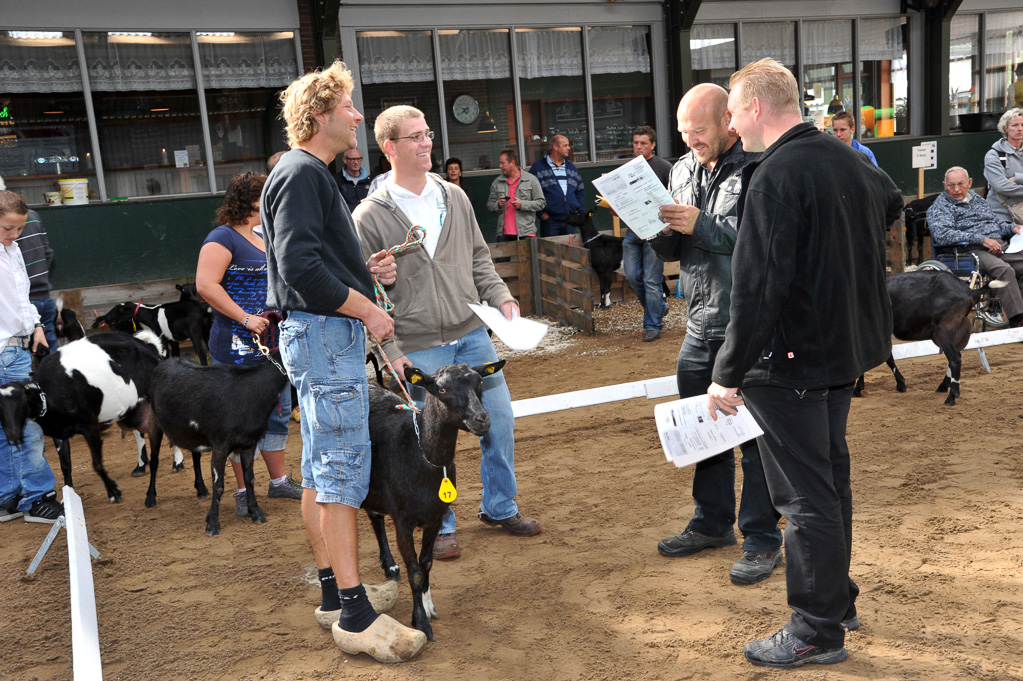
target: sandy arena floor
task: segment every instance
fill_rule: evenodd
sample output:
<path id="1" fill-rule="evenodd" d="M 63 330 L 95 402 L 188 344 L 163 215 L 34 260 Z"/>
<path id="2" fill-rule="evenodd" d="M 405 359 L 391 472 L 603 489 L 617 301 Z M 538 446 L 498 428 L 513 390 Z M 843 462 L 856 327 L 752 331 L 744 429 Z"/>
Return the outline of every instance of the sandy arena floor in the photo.
<path id="1" fill-rule="evenodd" d="M 652 421 L 653 404 L 639 399 L 518 420 L 517 467 L 521 510 L 542 520 L 544 533 L 524 540 L 480 524 L 473 515 L 479 496 L 478 446 L 469 435 L 460 438 L 458 517 L 462 559 L 434 565 L 435 641 L 414 662 L 394 667 L 341 653 L 311 617 L 319 599 L 314 568 L 297 502 L 265 498 L 267 470 L 257 462 L 257 490 L 269 522 L 258 526 L 234 516 L 227 495 L 222 536 L 208 537 L 202 532 L 209 502 L 194 498 L 190 460 L 181 475 L 161 468 L 157 509 L 143 508 L 148 478 L 132 478 L 134 445 L 111 432 L 105 439 L 106 466 L 124 491 L 124 504 L 109 504 L 80 437 L 71 442 L 77 491 L 83 496 L 90 539 L 102 555 L 93 568 L 105 678 L 137 681 L 330 679 L 594 681 L 701 679 L 904 680 L 1023 679 L 1023 513 L 1020 400 L 1023 389 L 1023 355 L 1017 345 L 990 349 L 992 373 L 984 372 L 974 351 L 965 354 L 961 400 L 951 408 L 933 391 L 946 370 L 937 355 L 901 363 L 910 391 L 900 395 L 884 366 L 868 374 L 866 397 L 855 401 L 849 425 L 855 509 L 853 575 L 863 590 L 858 604 L 863 627 L 847 637 L 848 662 L 792 672 L 754 668 L 741 657 L 744 642 L 771 634 L 787 620 L 783 568 L 762 584 L 741 588 L 730 583 L 726 573 L 742 552 L 736 546 L 675 560 L 658 556 L 655 542 L 682 529 L 691 512 L 691 469 L 676 469 L 664 460 Z M 66 542 L 58 541 L 34 576 L 24 574 L 48 527 L 18 520 L 0 526 L 4 549 L 0 559 L 0 680 L 60 680 L 72 678 Z M 599 314 L 595 338 L 554 330 L 543 348 L 529 353 L 505 353 L 514 399 L 673 374 L 684 323 L 684 305 L 674 299 L 667 330 L 657 343 L 641 343 L 639 304 L 621 304 Z M 367 582 L 382 579 L 369 522 L 360 524 L 361 568 Z M 411 617 L 410 591 L 403 575 L 401 599 L 391 614 L 406 623 Z M 298 477 L 300 441 L 295 427 L 288 450 L 290 470 Z"/>

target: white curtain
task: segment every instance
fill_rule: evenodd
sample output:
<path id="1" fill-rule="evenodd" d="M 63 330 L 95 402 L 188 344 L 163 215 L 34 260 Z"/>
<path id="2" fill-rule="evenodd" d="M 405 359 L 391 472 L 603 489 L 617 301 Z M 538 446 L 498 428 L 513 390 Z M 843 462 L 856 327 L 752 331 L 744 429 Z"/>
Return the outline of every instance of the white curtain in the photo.
<path id="1" fill-rule="evenodd" d="M 860 24 L 859 48 L 861 61 L 900 60 L 904 58 L 904 47 L 902 39 L 903 30 L 902 26 L 907 22 L 905 17 L 875 19 L 861 19 Z"/>
<path id="2" fill-rule="evenodd" d="M 691 35 L 690 46 L 694 70 L 735 69 L 735 24 L 703 24 L 694 26 Z"/>
<path id="3" fill-rule="evenodd" d="M 769 22 L 749 23 L 743 22 L 742 27 L 742 58 L 743 64 L 751 63 L 766 57 L 770 57 L 789 67 L 794 67 L 796 61 L 795 22 Z"/>
<path id="4" fill-rule="evenodd" d="M 368 32 L 357 37 L 362 84 L 434 81 L 435 76 L 432 40 L 428 32 L 391 33 L 384 35 Z M 507 78 L 511 76 L 510 61 L 509 31 L 503 30 L 464 30 L 454 34 L 443 33 L 439 36 L 442 77 L 447 81 Z M 519 76 L 523 78 L 562 76 L 581 76 L 583 72 L 581 30 L 521 30 L 516 32 Z M 650 72 L 650 59 L 646 27 L 610 27 L 590 30 L 590 71 L 595 74 L 641 72 Z"/>
<path id="5" fill-rule="evenodd" d="M 85 33 L 84 38 L 87 65 L 92 91 L 186 90 L 195 89 L 196 85 L 190 38 L 187 34 L 176 34 L 120 36 L 103 33 Z"/>
<path id="6" fill-rule="evenodd" d="M 852 22 L 847 20 L 837 20 L 833 21 L 804 21 L 802 25 L 803 35 L 800 40 L 803 45 L 806 65 L 814 65 L 834 64 L 852 61 Z"/>
<path id="7" fill-rule="evenodd" d="M 80 66 L 73 40 L 73 34 L 66 34 L 61 38 L 54 37 L 48 40 L 0 38 L 0 92 L 16 93 L 39 92 L 49 93 L 78 92 L 83 90 Z"/>
<path id="8" fill-rule="evenodd" d="M 249 88 L 286 87 L 298 74 L 297 61 L 291 33 L 285 33 L 284 37 L 278 38 L 263 34 L 239 34 L 225 42 L 205 42 L 199 36 L 199 49 L 205 88 Z"/>

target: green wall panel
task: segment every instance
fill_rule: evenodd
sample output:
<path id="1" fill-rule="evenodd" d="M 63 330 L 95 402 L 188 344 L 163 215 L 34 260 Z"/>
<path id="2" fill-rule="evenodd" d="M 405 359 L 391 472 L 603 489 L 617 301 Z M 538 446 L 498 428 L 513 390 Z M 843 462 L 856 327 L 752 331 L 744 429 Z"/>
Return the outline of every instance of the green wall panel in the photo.
<path id="1" fill-rule="evenodd" d="M 38 209 L 54 250 L 55 262 L 51 277 L 53 289 L 76 288 L 160 279 L 194 276 L 199 249 L 213 225 L 216 210 L 223 201 L 222 195 L 205 197 L 107 203 L 87 206 L 63 206 Z"/>
<path id="2" fill-rule="evenodd" d="M 889 174 L 904 194 L 914 197 L 917 193 L 919 170 L 912 168 L 912 148 L 925 141 L 937 141 L 937 170 L 925 170 L 924 184 L 926 194 L 942 191 L 942 182 L 945 170 L 953 166 L 961 166 L 967 169 L 974 181 L 974 187 L 987 186 L 983 176 L 983 157 L 1000 134 L 996 132 L 958 133 L 943 137 L 933 137 L 895 138 L 882 141 L 872 141 L 867 144 L 877 159 L 879 166 Z"/>

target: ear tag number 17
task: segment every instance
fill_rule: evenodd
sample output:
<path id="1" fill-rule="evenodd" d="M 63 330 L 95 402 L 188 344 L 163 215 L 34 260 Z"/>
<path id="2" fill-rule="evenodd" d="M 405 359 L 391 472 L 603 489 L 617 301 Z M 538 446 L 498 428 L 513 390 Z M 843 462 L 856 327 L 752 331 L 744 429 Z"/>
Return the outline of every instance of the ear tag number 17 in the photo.
<path id="1" fill-rule="evenodd" d="M 441 482 L 439 490 L 439 497 L 442 502 L 449 504 L 455 500 L 457 496 L 457 492 L 454 485 L 448 477 L 446 471 L 446 467 L 443 467 L 443 474 L 444 476 Z"/>

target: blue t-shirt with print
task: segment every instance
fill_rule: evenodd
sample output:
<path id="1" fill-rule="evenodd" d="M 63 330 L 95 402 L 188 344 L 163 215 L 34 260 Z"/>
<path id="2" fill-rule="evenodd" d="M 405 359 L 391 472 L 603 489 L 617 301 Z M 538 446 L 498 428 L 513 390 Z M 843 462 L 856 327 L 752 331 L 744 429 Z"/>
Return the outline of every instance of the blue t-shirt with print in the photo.
<path id="1" fill-rule="evenodd" d="M 210 232 L 203 244 L 214 242 L 228 249 L 233 257 L 220 283 L 232 299 L 248 314 L 253 315 L 266 311 L 267 283 L 267 269 L 266 254 L 229 226 L 221 225 Z M 210 332 L 209 347 L 211 355 L 219 362 L 241 364 L 262 361 L 262 357 L 252 339 L 252 334 L 240 323 L 214 310 L 214 323 Z"/>

